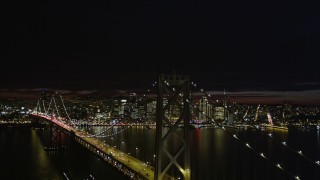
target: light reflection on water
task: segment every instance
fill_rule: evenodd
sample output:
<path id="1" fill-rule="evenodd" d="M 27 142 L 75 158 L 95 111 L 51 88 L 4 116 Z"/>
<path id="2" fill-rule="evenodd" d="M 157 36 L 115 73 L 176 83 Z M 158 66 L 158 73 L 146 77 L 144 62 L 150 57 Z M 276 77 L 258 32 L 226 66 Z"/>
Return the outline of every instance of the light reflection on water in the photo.
<path id="1" fill-rule="evenodd" d="M 291 175 L 298 175 L 312 179 L 316 179 L 320 176 L 315 166 L 304 160 L 284 147 L 281 142 L 286 141 L 290 147 L 297 148 L 300 146 L 306 154 L 314 159 L 320 158 L 320 152 L 318 151 L 319 141 L 319 132 L 309 132 L 292 130 L 291 132 L 276 129 L 268 131 L 268 133 L 250 129 L 246 130 L 238 130 L 228 129 L 229 134 L 221 129 L 205 128 L 207 129 L 192 129 L 190 138 L 191 142 L 191 153 L 192 179 L 272 179 L 292 179 L 292 177 L 276 168 L 274 163 L 281 162 L 283 168 L 288 169 Z M 103 134 L 107 135 L 113 133 L 117 135 L 112 135 L 114 136 L 98 138 L 106 143 L 134 156 L 145 162 L 152 162 L 154 165 L 155 130 L 141 127 L 132 127 L 123 131 L 122 133 L 116 134 L 115 132 L 119 132 L 124 127 L 114 127 Z M 271 159 L 268 161 L 262 158 L 239 141 L 232 137 L 232 133 L 236 133 L 239 138 L 245 142 L 248 142 L 253 149 L 257 152 L 262 152 Z M 89 131 L 92 133 L 100 133 L 108 127 L 91 127 Z M 271 132 L 272 137 L 268 136 Z M 178 142 L 177 139 L 172 142 Z"/>
<path id="2" fill-rule="evenodd" d="M 28 128 L 0 128 L 1 134 L 0 159 L 0 179 L 45 179 L 63 179 L 61 175 L 57 169 L 50 160 L 49 156 L 44 150 L 42 146 L 41 142 L 35 131 Z"/>

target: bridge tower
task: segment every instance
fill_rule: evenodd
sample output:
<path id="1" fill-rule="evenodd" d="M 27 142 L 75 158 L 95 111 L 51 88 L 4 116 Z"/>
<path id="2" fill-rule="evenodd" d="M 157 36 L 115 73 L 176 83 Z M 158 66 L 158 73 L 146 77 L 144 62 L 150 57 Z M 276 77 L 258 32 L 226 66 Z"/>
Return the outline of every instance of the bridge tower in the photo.
<path id="1" fill-rule="evenodd" d="M 191 180 L 190 159 L 189 130 L 189 125 L 191 118 L 190 104 L 191 100 L 191 95 L 189 77 L 185 76 L 177 75 L 174 73 L 171 75 L 160 75 L 157 84 L 157 106 L 156 129 L 156 162 L 154 179 L 157 180 L 165 179 L 166 173 L 173 172 L 178 172 L 178 176 L 183 178 L 185 180 Z"/>
<path id="2" fill-rule="evenodd" d="M 66 136 L 66 131 L 65 131 L 60 127 L 51 122 L 52 123 L 48 123 L 49 131 L 49 141 L 46 145 L 45 149 L 50 151 L 63 150 L 66 148 L 67 141 Z M 61 121 L 61 111 L 59 111 L 58 100 L 57 102 L 54 94 L 50 97 L 50 101 L 47 107 L 46 106 L 47 102 L 46 104 L 45 100 L 48 100 L 48 95 L 47 97 L 46 91 L 41 98 L 38 101 L 37 105 L 35 109 L 38 115 L 39 115 L 39 113 L 52 119 L 54 119 L 58 121 Z M 61 103 L 64 108 L 65 112 L 66 111 L 63 100 L 61 94 L 60 97 Z M 69 116 L 67 112 L 65 113 L 69 119 Z M 67 122 L 68 118 L 63 120 Z"/>

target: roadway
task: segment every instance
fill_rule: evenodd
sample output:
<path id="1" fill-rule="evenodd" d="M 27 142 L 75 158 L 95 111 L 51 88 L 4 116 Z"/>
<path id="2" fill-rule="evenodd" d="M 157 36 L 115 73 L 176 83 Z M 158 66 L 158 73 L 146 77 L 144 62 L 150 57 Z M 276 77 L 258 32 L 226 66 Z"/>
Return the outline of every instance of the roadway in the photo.
<path id="1" fill-rule="evenodd" d="M 88 137 L 89 134 L 86 132 L 80 131 L 66 124 L 65 124 L 58 119 L 54 117 L 48 117 L 44 115 L 38 114 L 32 114 L 35 116 L 41 117 L 53 122 L 59 126 L 71 132 L 74 132 L 76 137 L 85 141 L 98 149 L 102 152 L 106 154 L 111 155 L 114 159 L 130 168 L 134 171 L 142 176 L 147 179 L 153 180 L 154 178 L 154 174 L 153 167 L 123 152 L 116 148 L 112 147 L 111 147 L 103 142 L 91 137 Z M 171 179 L 168 175 L 163 179 Z"/>
<path id="2" fill-rule="evenodd" d="M 130 168 L 134 171 L 145 177 L 147 179 L 154 179 L 154 171 L 153 171 L 151 166 L 117 149 L 118 148 L 111 147 L 103 142 L 97 139 L 89 137 L 85 137 L 83 136 L 87 134 L 83 132 L 76 132 L 76 135 L 93 146 L 94 146 L 98 149 L 105 154 L 111 155 L 114 159 Z"/>

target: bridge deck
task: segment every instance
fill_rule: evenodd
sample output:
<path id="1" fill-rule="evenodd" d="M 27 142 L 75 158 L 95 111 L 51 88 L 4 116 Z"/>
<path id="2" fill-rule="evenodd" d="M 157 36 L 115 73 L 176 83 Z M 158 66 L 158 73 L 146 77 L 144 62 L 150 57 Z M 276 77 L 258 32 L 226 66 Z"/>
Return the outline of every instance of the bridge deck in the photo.
<path id="1" fill-rule="evenodd" d="M 147 179 L 154 179 L 154 171 L 151 169 L 154 168 L 145 163 L 117 149 L 118 148 L 111 147 L 99 140 L 94 138 L 86 137 L 81 137 L 85 134 L 81 134 L 84 132 L 78 132 L 76 133 L 77 137 L 83 138 L 82 139 L 98 149 L 105 154 L 112 155 L 113 158 L 119 162 L 126 165 L 128 167 L 134 171 L 138 173 Z"/>
<path id="2" fill-rule="evenodd" d="M 114 159 L 130 168 L 131 169 L 145 178 L 150 180 L 154 179 L 154 174 L 153 167 L 123 152 L 116 148 L 110 146 L 97 139 L 91 137 L 87 137 L 88 135 L 86 132 L 80 131 L 60 121 L 56 118 L 48 117 L 44 115 L 38 114 L 32 114 L 32 115 L 46 119 L 71 132 L 74 132 L 76 137 L 88 143 L 92 146 L 99 150 L 99 151 L 112 156 Z M 166 179 L 175 179 L 167 175 L 163 178 Z"/>

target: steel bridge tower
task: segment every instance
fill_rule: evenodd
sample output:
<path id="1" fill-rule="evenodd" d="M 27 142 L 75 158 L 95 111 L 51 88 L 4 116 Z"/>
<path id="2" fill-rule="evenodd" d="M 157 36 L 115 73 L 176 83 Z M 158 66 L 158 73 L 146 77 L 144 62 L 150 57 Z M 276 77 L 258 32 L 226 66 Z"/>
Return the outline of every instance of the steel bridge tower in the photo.
<path id="1" fill-rule="evenodd" d="M 185 180 L 190 180 L 191 178 L 190 162 L 189 125 L 191 118 L 190 104 L 191 102 L 191 95 L 189 77 L 185 76 L 177 75 L 174 73 L 171 75 L 160 75 L 157 84 L 157 106 L 156 129 L 156 162 L 154 179 L 158 180 L 175 178 L 179 177 Z M 179 174 L 174 174 L 176 172 Z"/>

